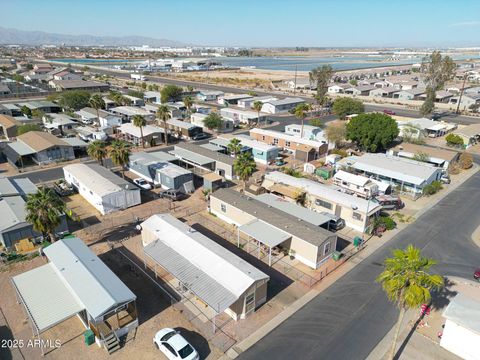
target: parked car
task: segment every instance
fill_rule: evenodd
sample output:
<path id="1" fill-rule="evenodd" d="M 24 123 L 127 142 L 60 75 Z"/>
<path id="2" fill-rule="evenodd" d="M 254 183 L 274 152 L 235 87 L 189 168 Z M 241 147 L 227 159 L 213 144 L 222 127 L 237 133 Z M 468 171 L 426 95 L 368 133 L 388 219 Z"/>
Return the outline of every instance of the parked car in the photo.
<path id="1" fill-rule="evenodd" d="M 152 187 L 151 184 L 146 181 L 145 179 L 141 178 L 135 178 L 137 179 L 133 179 L 133 183 L 140 187 L 141 188 L 145 190 L 149 190 L 153 188 Z"/>
<path id="2" fill-rule="evenodd" d="M 170 190 L 166 190 L 158 194 L 158 197 L 161 198 L 166 198 L 175 201 L 186 199 L 187 195 L 178 190 L 172 189 L 168 189 Z"/>
<path id="3" fill-rule="evenodd" d="M 199 360 L 199 354 L 193 347 L 180 333 L 180 332 L 170 328 L 164 328 L 156 333 L 153 339 L 155 345 L 168 359 L 173 360 L 181 359 L 184 360 Z"/>
<path id="4" fill-rule="evenodd" d="M 388 109 L 384 109 L 383 112 L 385 114 L 390 115 L 394 115 L 397 114 L 393 111 Z"/>
<path id="5" fill-rule="evenodd" d="M 345 220 L 340 217 L 336 215 L 326 212 L 321 212 L 322 215 L 324 215 L 330 219 L 328 222 L 321 226 L 331 231 L 336 231 L 340 230 L 345 227 Z"/>
<path id="6" fill-rule="evenodd" d="M 473 276 L 475 280 L 480 281 L 480 268 L 479 268 L 477 269 L 476 269 L 473 275 Z"/>
<path id="7" fill-rule="evenodd" d="M 208 134 L 204 133 L 200 133 L 195 135 L 192 137 L 192 140 L 196 140 L 194 141 L 206 139 L 210 136 Z"/>
<path id="8" fill-rule="evenodd" d="M 441 176 L 440 181 L 445 184 L 450 184 L 451 182 L 451 181 L 450 177 L 446 174 L 445 174 Z"/>
<path id="9" fill-rule="evenodd" d="M 442 115 L 437 113 L 433 113 L 431 117 L 431 120 L 436 121 L 440 120 L 440 119 Z"/>
<path id="10" fill-rule="evenodd" d="M 399 196 L 393 195 L 382 195 L 375 197 L 375 199 L 374 199 L 377 203 L 381 205 L 384 210 L 398 210 L 404 207 L 404 203 L 402 201 Z"/>

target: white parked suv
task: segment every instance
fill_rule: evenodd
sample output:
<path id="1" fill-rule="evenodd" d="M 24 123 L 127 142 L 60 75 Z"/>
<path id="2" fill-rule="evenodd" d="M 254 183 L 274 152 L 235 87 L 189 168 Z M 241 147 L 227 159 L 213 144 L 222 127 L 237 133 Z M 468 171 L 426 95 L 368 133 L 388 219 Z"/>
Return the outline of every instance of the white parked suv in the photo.
<path id="1" fill-rule="evenodd" d="M 143 189 L 148 190 L 152 189 L 152 188 L 151 184 L 146 181 L 145 179 L 141 178 L 137 178 L 133 180 L 134 184 L 135 184 Z"/>
<path id="2" fill-rule="evenodd" d="M 154 336 L 153 341 L 156 347 L 163 352 L 166 357 L 170 360 L 199 360 L 199 355 L 197 351 L 189 344 L 181 334 L 173 329 L 169 328 L 164 328 L 156 333 L 155 338 Z"/>

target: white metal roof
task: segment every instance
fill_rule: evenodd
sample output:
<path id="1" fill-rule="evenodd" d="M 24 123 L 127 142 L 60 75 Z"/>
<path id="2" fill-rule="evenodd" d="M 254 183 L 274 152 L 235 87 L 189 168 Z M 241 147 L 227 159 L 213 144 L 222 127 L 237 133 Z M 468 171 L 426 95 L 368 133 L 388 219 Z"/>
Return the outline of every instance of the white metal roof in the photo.
<path id="1" fill-rule="evenodd" d="M 385 154 L 373 154 L 367 153 L 359 157 L 355 157 L 354 162 L 351 166 L 355 169 L 383 176 L 417 185 L 420 185 L 430 178 L 435 172 L 440 171 L 434 165 L 394 156 L 389 156 Z"/>
<path id="2" fill-rule="evenodd" d="M 67 319 L 85 309 L 83 305 L 71 292 L 55 268 L 54 264 L 49 263 L 42 266 L 13 277 L 12 281 L 17 290 L 20 297 L 35 325 L 40 333 L 55 325 Z"/>
<path id="3" fill-rule="evenodd" d="M 218 136 L 218 139 L 223 139 L 229 142 L 231 139 L 236 138 L 241 141 L 241 145 L 255 149 L 263 151 L 271 151 L 279 149 L 279 147 L 261 142 L 254 139 L 249 136 L 241 134 L 236 134 L 238 135 L 222 135 Z"/>
<path id="4" fill-rule="evenodd" d="M 250 129 L 250 134 L 257 134 L 261 135 L 270 136 L 274 138 L 282 139 L 288 141 L 298 143 L 317 148 L 323 145 L 323 143 L 319 141 L 311 140 L 302 138 L 292 135 L 287 134 L 283 132 L 272 130 L 262 129 L 258 128 Z"/>
<path id="5" fill-rule="evenodd" d="M 291 238 L 291 235 L 283 231 L 278 229 L 259 219 L 256 219 L 252 221 L 239 227 L 239 230 L 258 241 L 266 245 L 271 248 L 277 246 L 287 240 Z"/>
<path id="6" fill-rule="evenodd" d="M 132 124 L 134 123 L 125 123 L 120 125 L 119 130 L 121 133 L 128 134 L 137 138 L 140 138 L 142 134 L 140 128 Z M 162 133 L 164 133 L 164 129 L 160 127 L 152 125 L 147 124 L 146 126 L 142 127 L 143 135 L 145 137 L 151 135 Z"/>
<path id="7" fill-rule="evenodd" d="M 142 228 L 156 235 L 157 240 L 145 246 L 145 252 L 213 308 L 219 312 L 223 311 L 236 301 L 254 282 L 270 278 L 268 276 L 228 250 L 169 214 L 155 214 L 141 224 Z"/>
<path id="8" fill-rule="evenodd" d="M 331 218 L 320 213 L 306 208 L 302 206 L 293 203 L 273 194 L 266 193 L 256 196 L 255 199 L 275 208 L 282 211 L 295 216 L 304 221 L 316 226 L 320 226 L 330 221 Z"/>
<path id="9" fill-rule="evenodd" d="M 68 165 L 63 168 L 65 174 L 69 173 L 80 183 L 98 196 L 104 196 L 109 194 L 126 190 L 138 190 L 138 187 L 121 178 L 108 169 L 96 164 L 84 164 L 80 163 L 78 164 L 72 164 Z"/>
<path id="10" fill-rule="evenodd" d="M 24 224 L 26 220 L 25 202 L 21 196 L 10 196 L 8 197 L 0 198 L 0 232 L 8 229 L 19 224 Z"/>
<path id="11" fill-rule="evenodd" d="M 134 294 L 85 244 L 80 238 L 67 238 L 56 242 L 44 249 L 44 252 L 50 261 L 74 295 L 92 317 L 96 318 L 108 311 L 114 307 L 137 299 Z"/>
<path id="12" fill-rule="evenodd" d="M 458 293 L 449 304 L 443 313 L 443 316 L 448 319 L 463 327 L 468 329 L 480 335 L 480 302 L 476 299 L 471 298 L 464 294 Z"/>
<path id="13" fill-rule="evenodd" d="M 265 174 L 265 180 L 269 180 L 275 183 L 279 183 L 303 189 L 308 193 L 323 199 L 328 200 L 349 208 L 355 207 L 356 209 L 365 213 L 369 208 L 369 213 L 373 213 L 379 210 L 381 206 L 372 202 L 370 202 L 364 199 L 341 192 L 332 187 L 307 179 L 295 177 L 276 171 Z"/>
<path id="14" fill-rule="evenodd" d="M 341 170 L 340 170 L 334 175 L 334 179 L 342 180 L 357 186 L 365 186 L 370 180 L 368 177 L 357 175 Z"/>

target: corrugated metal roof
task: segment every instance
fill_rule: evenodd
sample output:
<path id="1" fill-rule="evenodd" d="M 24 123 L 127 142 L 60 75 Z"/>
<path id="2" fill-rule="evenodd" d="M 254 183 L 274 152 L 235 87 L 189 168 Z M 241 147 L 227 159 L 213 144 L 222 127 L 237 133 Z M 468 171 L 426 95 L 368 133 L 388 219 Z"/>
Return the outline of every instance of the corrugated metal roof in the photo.
<path id="1" fill-rule="evenodd" d="M 56 242 L 44 249 L 45 254 L 63 279 L 90 315 L 94 318 L 98 317 L 114 307 L 136 299 L 135 295 L 79 238 L 68 238 Z"/>
<path id="2" fill-rule="evenodd" d="M 252 221 L 239 227 L 239 230 L 256 240 L 266 245 L 271 248 L 277 246 L 287 240 L 291 238 L 291 236 L 285 232 L 278 229 L 268 224 L 261 220 L 256 219 Z"/>
<path id="3" fill-rule="evenodd" d="M 320 226 L 330 221 L 331 218 L 312 210 L 306 208 L 283 199 L 280 197 L 272 194 L 266 193 L 257 196 L 254 198 L 266 204 L 289 214 L 293 214 L 297 217 L 311 224 L 316 226 Z"/>
<path id="4" fill-rule="evenodd" d="M 5 196 L 9 196 L 20 195 L 19 191 L 10 180 L 11 179 L 7 178 L 3 177 L 4 178 L 0 178 L 0 196 L 5 197 Z"/>
<path id="5" fill-rule="evenodd" d="M 253 283 L 262 280 L 269 280 L 268 276 L 223 247 L 169 214 L 155 214 L 142 223 L 142 227 L 157 235 L 157 240 L 145 246 L 143 251 L 153 259 L 205 302 L 219 313 L 224 311 L 244 294 Z"/>
<path id="6" fill-rule="evenodd" d="M 87 143 L 80 139 L 75 137 L 76 138 L 63 138 L 64 141 L 68 144 L 75 147 L 87 147 L 88 145 Z"/>
<path id="7" fill-rule="evenodd" d="M 190 150 L 179 147 L 176 144 L 173 151 L 172 149 L 171 153 L 176 157 L 182 159 L 200 166 L 204 166 L 213 163 L 215 160 L 209 157 L 204 156 Z M 201 148 L 200 146 L 197 147 Z"/>
<path id="8" fill-rule="evenodd" d="M 63 168 L 64 172 L 68 172 L 78 181 L 84 186 L 99 196 L 102 196 L 125 190 L 140 190 L 137 186 L 123 179 L 104 167 L 97 164 L 83 164 L 74 164 L 68 165 Z"/>
<path id="9" fill-rule="evenodd" d="M 55 266 L 51 263 L 49 263 L 29 271 L 13 277 L 12 281 L 17 289 L 24 304 L 40 333 L 55 325 L 67 319 L 85 309 L 82 303 L 76 299 L 57 272 Z"/>

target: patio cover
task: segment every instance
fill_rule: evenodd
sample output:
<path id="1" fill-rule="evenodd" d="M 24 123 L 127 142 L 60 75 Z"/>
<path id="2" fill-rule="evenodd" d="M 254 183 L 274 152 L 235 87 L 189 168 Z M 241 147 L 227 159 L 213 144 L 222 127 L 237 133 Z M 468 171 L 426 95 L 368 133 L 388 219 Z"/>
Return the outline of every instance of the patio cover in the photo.
<path id="1" fill-rule="evenodd" d="M 38 334 L 60 323 L 86 309 L 75 297 L 72 293 L 66 286 L 51 263 L 42 266 L 16 276 L 12 278 L 12 282 L 28 313 L 33 322 Z"/>
<path id="2" fill-rule="evenodd" d="M 291 238 L 291 235 L 270 225 L 260 220 L 257 219 L 250 222 L 239 227 L 239 230 L 249 236 L 262 243 L 270 248 L 277 246 L 287 240 Z"/>

